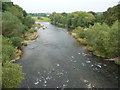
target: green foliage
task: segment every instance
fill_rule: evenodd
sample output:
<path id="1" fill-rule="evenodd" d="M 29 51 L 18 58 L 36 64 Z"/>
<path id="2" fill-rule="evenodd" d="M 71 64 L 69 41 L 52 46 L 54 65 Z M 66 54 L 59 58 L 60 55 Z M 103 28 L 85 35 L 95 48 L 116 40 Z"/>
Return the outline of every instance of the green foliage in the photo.
<path id="1" fill-rule="evenodd" d="M 115 63 L 120 65 L 120 61 L 115 61 Z"/>
<path id="2" fill-rule="evenodd" d="M 41 17 L 37 17 L 37 19 L 41 19 Z"/>
<path id="3" fill-rule="evenodd" d="M 2 57 L 3 63 L 7 61 L 11 61 L 9 60 L 13 59 L 14 55 L 14 51 L 15 51 L 14 47 L 9 45 L 3 45 L 2 48 Z"/>
<path id="4" fill-rule="evenodd" d="M 119 18 L 120 14 L 119 11 L 120 13 L 120 4 L 118 4 L 118 5 L 111 8 L 107 8 L 109 9 L 107 11 L 103 13 L 103 21 L 109 25 L 112 25 L 116 20 L 120 20 L 120 16 Z"/>
<path id="5" fill-rule="evenodd" d="M 20 37 L 13 37 L 10 39 L 13 45 L 17 47 L 21 47 L 22 44 L 21 43 L 22 41 Z"/>
<path id="6" fill-rule="evenodd" d="M 27 15 L 26 11 L 22 9 L 22 8 L 17 5 L 15 5 L 11 2 L 3 2 L 2 5 L 2 20 L 0 20 L 0 23 L 3 25 L 0 25 L 0 28 L 2 28 L 2 36 L 1 36 L 0 37 L 2 37 L 2 40 L 0 40 L 0 42 L 2 45 L 2 51 L 0 48 L 0 54 L 2 54 L 2 57 L 0 55 L 0 58 L 2 58 L 2 66 L 3 70 L 2 68 L 3 73 L 2 76 L 3 74 L 2 82 L 3 88 L 19 88 L 19 83 L 20 85 L 21 80 L 23 80 L 23 75 L 21 66 L 17 64 L 11 63 L 10 62 L 11 60 L 15 58 L 15 47 L 20 47 L 21 45 L 21 39 L 22 39 L 21 37 L 25 35 L 23 35 L 27 30 L 27 29 L 31 28 L 32 24 L 33 26 L 34 21 L 31 17 Z M 0 15 L 1 17 L 1 12 Z M 0 33 L 1 34 L 1 31 Z"/>
<path id="7" fill-rule="evenodd" d="M 3 66 L 4 66 L 2 69 L 3 73 L 2 74 L 2 82 L 3 88 L 19 88 L 20 87 L 19 82 L 20 84 L 21 80 L 23 80 L 23 76 L 24 74 L 22 72 L 22 67 L 20 65 L 11 63 L 10 62 L 6 62 Z"/>
<path id="8" fill-rule="evenodd" d="M 12 14 L 16 16 L 21 20 L 25 17 L 23 17 L 23 12 L 22 7 L 21 9 L 18 5 L 14 5 L 12 6 L 8 8 L 7 7 L 7 11 L 11 12 Z"/>
<path id="9" fill-rule="evenodd" d="M 98 23 L 103 23 L 103 14 L 99 14 L 95 15 L 95 22 Z"/>
<path id="10" fill-rule="evenodd" d="M 29 28 L 30 29 L 34 23 L 34 21 L 31 16 L 26 16 L 24 19 L 24 20 L 23 24 Z"/>
<path id="11" fill-rule="evenodd" d="M 90 13 L 85 12 L 81 11 L 75 11 L 77 12 L 69 13 L 59 13 L 53 12 L 51 16 L 50 15 L 51 21 L 53 24 L 63 24 L 64 26 L 73 27 L 81 26 L 82 27 L 88 27 L 88 26 L 93 24 L 95 19 L 95 17 Z"/>
<path id="12" fill-rule="evenodd" d="M 30 29 L 29 32 L 32 33 L 36 32 L 36 29 Z"/>
<path id="13" fill-rule="evenodd" d="M 88 45 L 92 47 L 94 51 L 93 52 L 94 54 L 98 56 L 111 58 L 116 57 L 120 56 L 119 55 L 120 47 L 120 42 L 119 44 L 120 37 L 117 36 L 120 36 L 120 34 L 117 32 L 120 32 L 120 29 L 118 27 L 120 23 L 120 22 L 116 21 L 110 28 L 107 24 L 103 23 L 104 24 L 95 23 L 94 26 L 90 26 L 88 29 L 84 29 L 80 27 L 78 27 L 74 30 L 72 31 L 76 33 L 77 33 L 78 38 L 86 38 L 86 41 Z"/>
<path id="14" fill-rule="evenodd" d="M 28 14 L 34 17 L 47 17 L 51 14 L 49 13 L 30 13 Z"/>
<path id="15" fill-rule="evenodd" d="M 2 28 L 2 32 L 3 36 L 8 37 L 21 36 L 21 35 L 23 32 L 25 28 L 24 26 L 18 18 L 9 12 L 4 12 L 3 15 Z"/>
<path id="16" fill-rule="evenodd" d="M 76 35 L 80 38 L 85 38 L 85 33 L 86 31 L 84 30 L 87 30 L 79 26 L 74 30 L 72 31 L 78 34 Z"/>
<path id="17" fill-rule="evenodd" d="M 10 61 L 12 58 L 13 60 L 14 54 L 15 49 L 12 44 L 9 40 L 8 38 L 2 37 L 2 59 L 4 64 L 6 61 Z"/>
<path id="18" fill-rule="evenodd" d="M 104 22 L 102 25 L 97 23 L 98 24 L 96 24 L 92 27 L 89 28 L 86 32 L 86 38 L 88 45 L 92 46 L 94 50 L 94 54 L 99 55 L 97 56 L 110 57 L 108 58 L 114 57 L 118 57 L 119 55 L 118 50 L 119 52 L 120 48 L 118 45 L 119 39 L 118 40 L 119 33 L 118 33 L 119 31 L 118 26 L 119 22 L 117 21 L 112 25 L 114 26 L 110 27 L 106 24 Z"/>
<path id="19" fill-rule="evenodd" d="M 119 34 L 120 30 L 118 26 L 120 25 L 120 22 L 116 21 L 112 26 L 110 31 L 109 34 L 110 39 L 109 40 L 109 47 L 108 52 L 111 54 L 109 55 L 113 57 L 117 56 L 115 57 L 119 56 L 120 46 L 120 42 L 119 44 L 120 40 L 120 36 L 119 38 L 120 34 L 120 32 Z"/>
<path id="20" fill-rule="evenodd" d="M 8 8 L 12 6 L 13 6 L 13 2 L 2 2 L 2 9 L 3 13 L 5 10 L 6 12 Z"/>

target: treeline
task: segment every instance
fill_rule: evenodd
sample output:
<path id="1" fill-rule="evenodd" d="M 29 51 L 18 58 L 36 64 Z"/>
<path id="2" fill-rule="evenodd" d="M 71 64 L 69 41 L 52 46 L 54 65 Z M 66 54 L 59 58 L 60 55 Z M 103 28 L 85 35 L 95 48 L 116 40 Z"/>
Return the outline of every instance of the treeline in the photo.
<path id="1" fill-rule="evenodd" d="M 15 64 L 10 61 L 14 59 L 15 59 L 16 53 L 17 50 L 18 52 L 22 45 L 22 40 L 24 40 L 24 34 L 31 28 L 34 23 L 34 20 L 27 14 L 25 10 L 24 10 L 20 7 L 17 5 L 15 5 L 11 2 L 3 2 L 2 5 L 2 12 L 0 14 L 2 14 L 2 21 L 1 19 L 0 23 L 2 23 L 2 34 L 0 36 L 2 39 L 1 41 L 0 39 L 0 42 L 2 46 L 2 52 L 1 50 L 2 56 L 2 87 L 5 88 L 18 88 L 21 81 L 25 77 L 23 77 L 24 75 L 22 71 L 22 67 L 18 64 Z"/>
<path id="2" fill-rule="evenodd" d="M 89 27 L 90 25 L 94 25 L 94 23 L 98 22 L 102 24 L 103 23 L 105 23 L 109 25 L 109 26 L 113 24 L 116 20 L 120 19 L 119 15 L 120 13 L 119 14 L 120 9 L 120 5 L 116 5 L 118 6 L 115 6 L 111 8 L 109 8 L 106 12 L 100 13 L 96 13 L 92 11 L 88 12 L 81 11 L 71 12 L 73 13 L 68 13 L 62 12 L 64 13 L 59 13 L 53 12 L 50 16 L 51 19 L 51 23 L 63 26 L 68 27 L 74 28 L 78 26 L 85 27 Z"/>
<path id="3" fill-rule="evenodd" d="M 51 23 L 56 24 L 62 26 L 69 27 L 70 28 L 74 28 L 78 26 L 84 27 L 88 27 L 89 25 L 93 25 L 95 20 L 95 18 L 93 14 L 81 11 L 75 11 L 77 12 L 68 13 L 62 12 L 64 13 L 58 13 L 54 12 L 50 15 L 51 21 Z"/>
<path id="4" fill-rule="evenodd" d="M 117 5 L 113 7 L 108 9 L 108 10 L 102 13 L 97 13 L 90 11 L 92 12 L 75 11 L 77 12 L 68 13 L 62 12 L 64 13 L 59 13 L 53 12 L 50 17 L 51 19 L 51 23 L 61 26 L 66 27 L 73 28 L 75 29 L 71 31 L 73 32 L 77 35 L 76 38 L 79 39 L 80 42 L 84 42 L 91 50 L 95 55 L 106 58 L 110 58 L 119 57 L 120 46 L 119 39 L 120 41 L 119 35 L 120 37 L 120 29 L 118 27 L 120 23 L 119 21 L 120 19 L 119 15 L 120 9 L 120 5 Z"/>
<path id="5" fill-rule="evenodd" d="M 28 14 L 34 17 L 47 17 L 51 14 L 49 13 L 30 13 Z"/>

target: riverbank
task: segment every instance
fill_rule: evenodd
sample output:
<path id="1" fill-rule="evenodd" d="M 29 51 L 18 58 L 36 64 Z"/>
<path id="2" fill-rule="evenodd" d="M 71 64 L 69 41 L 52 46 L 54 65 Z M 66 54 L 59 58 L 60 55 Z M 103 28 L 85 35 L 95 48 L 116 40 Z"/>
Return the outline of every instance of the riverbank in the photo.
<path id="1" fill-rule="evenodd" d="M 120 58 L 119 57 L 115 57 L 115 58 L 105 56 L 104 54 L 99 52 L 100 51 L 94 50 L 92 46 L 88 45 L 87 40 L 86 38 L 80 38 L 80 36 L 76 35 L 79 33 L 80 33 L 80 32 L 79 29 L 81 29 L 82 29 L 84 30 L 80 30 L 83 31 L 81 33 L 83 34 L 80 35 L 84 35 L 82 37 L 85 37 L 85 32 L 87 29 L 80 28 L 78 27 L 79 28 L 78 31 L 77 28 L 76 28 L 72 26 L 70 28 L 69 26 L 70 29 L 74 29 L 70 31 L 70 35 L 76 39 L 79 43 L 80 45 L 85 46 L 87 47 L 87 51 L 94 53 L 92 54 L 100 58 L 104 58 L 102 59 L 109 61 L 113 61 L 117 64 L 120 64 Z M 58 22 L 54 23 L 51 24 L 62 27 L 68 28 L 67 26 L 63 24 L 57 23 Z M 116 58 L 117 58 L 117 59 L 116 60 Z"/>
<path id="2" fill-rule="evenodd" d="M 23 38 L 22 43 L 21 41 L 22 46 L 27 46 L 28 42 L 31 42 L 29 41 L 34 40 L 39 36 L 37 30 L 35 29 L 36 27 L 39 28 L 43 28 L 43 25 L 39 24 L 37 24 L 35 23 L 30 30 L 29 30 L 22 36 Z M 15 55 L 13 60 L 10 61 L 13 62 L 19 59 L 20 59 L 23 54 L 23 50 L 20 48 L 16 47 L 15 50 L 14 56 Z"/>
<path id="3" fill-rule="evenodd" d="M 96 52 L 98 51 L 94 51 L 93 48 L 94 47 L 89 46 L 87 43 L 85 38 L 83 39 L 84 38 L 80 38 L 76 35 L 78 34 L 74 32 L 71 32 L 70 35 L 77 40 L 80 44 L 81 45 L 86 46 L 87 47 L 87 51 L 94 53 L 92 54 L 94 55 L 101 58 L 105 58 L 103 59 L 107 61 L 111 61 L 115 62 L 115 63 L 120 65 L 120 57 L 112 58 L 108 58 L 108 56 L 106 60 L 106 57 L 103 55 L 101 55 L 94 52 Z"/>

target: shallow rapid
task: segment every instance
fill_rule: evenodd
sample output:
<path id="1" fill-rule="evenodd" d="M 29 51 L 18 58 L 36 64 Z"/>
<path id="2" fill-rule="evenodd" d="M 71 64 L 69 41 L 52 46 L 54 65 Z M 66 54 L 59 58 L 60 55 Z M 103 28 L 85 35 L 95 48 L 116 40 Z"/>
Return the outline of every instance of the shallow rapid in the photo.
<path id="1" fill-rule="evenodd" d="M 100 88 L 114 88 L 118 87 L 118 66 L 112 62 L 109 62 L 97 57 L 86 51 L 86 47 L 82 46 L 80 46 L 78 42 L 72 37 L 69 34 L 67 29 L 58 27 L 51 24 L 47 22 L 40 22 L 46 27 L 48 27 L 44 30 L 40 29 L 38 29 L 39 37 L 35 40 L 29 42 L 27 47 L 23 47 L 23 49 L 24 53 L 21 59 L 16 62 L 19 63 L 23 66 L 23 71 L 25 74 L 25 79 L 22 81 L 21 86 L 23 88 L 93 88 L 91 87 Z"/>

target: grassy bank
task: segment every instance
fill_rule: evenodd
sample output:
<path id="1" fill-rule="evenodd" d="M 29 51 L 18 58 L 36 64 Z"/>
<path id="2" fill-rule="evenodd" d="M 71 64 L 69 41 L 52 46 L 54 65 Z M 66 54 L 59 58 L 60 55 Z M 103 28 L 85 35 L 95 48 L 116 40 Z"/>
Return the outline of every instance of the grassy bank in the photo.
<path id="1" fill-rule="evenodd" d="M 46 17 L 31 17 L 37 22 L 50 22 L 50 18 Z"/>

